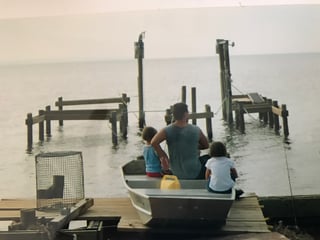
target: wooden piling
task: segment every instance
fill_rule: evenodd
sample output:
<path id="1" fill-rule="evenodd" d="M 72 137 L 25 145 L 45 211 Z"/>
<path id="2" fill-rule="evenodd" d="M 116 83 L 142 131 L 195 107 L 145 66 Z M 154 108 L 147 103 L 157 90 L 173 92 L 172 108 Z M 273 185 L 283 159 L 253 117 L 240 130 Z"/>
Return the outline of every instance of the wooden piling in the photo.
<path id="1" fill-rule="evenodd" d="M 126 128 L 126 136 L 127 136 L 128 120 L 128 104 L 127 106 L 128 99 L 127 94 L 123 93 L 122 95 L 123 111 L 124 118 L 123 121 L 124 119 L 124 124 Z"/>
<path id="2" fill-rule="evenodd" d="M 274 120 L 274 128 L 275 134 L 279 135 L 280 126 L 279 121 L 279 115 L 275 113 L 273 114 Z M 278 107 L 278 103 L 275 99 L 273 102 L 273 107 L 278 108 L 279 106 Z"/>
<path id="3" fill-rule="evenodd" d="M 263 113 L 262 111 L 262 118 L 264 126 L 266 126 L 268 123 L 268 112 L 264 111 Z M 267 100 L 266 97 L 263 97 L 264 102 L 268 101 Z"/>
<path id="4" fill-rule="evenodd" d="M 208 139 L 211 143 L 213 136 L 212 123 L 212 119 L 211 117 L 207 117 L 206 120 L 206 126 Z M 206 104 L 205 107 L 206 114 L 207 112 L 208 114 L 212 112 L 211 111 L 210 105 Z"/>
<path id="5" fill-rule="evenodd" d="M 216 51 L 219 55 L 220 65 L 220 77 L 222 105 L 223 117 L 224 120 L 228 122 L 229 126 L 233 123 L 232 108 L 232 99 L 231 78 L 230 66 L 229 51 L 229 40 L 217 39 L 216 42 Z"/>
<path id="6" fill-rule="evenodd" d="M 127 112 L 125 104 L 119 104 L 120 116 L 119 127 L 120 125 L 120 131 L 122 138 L 126 139 L 127 137 L 127 123 L 126 110 Z"/>
<path id="7" fill-rule="evenodd" d="M 274 119 L 272 109 L 272 107 L 270 109 L 270 111 L 268 111 L 268 116 L 269 128 L 273 128 L 274 124 Z M 267 101 L 270 106 L 272 106 L 272 100 L 273 99 L 267 99 Z"/>
<path id="8" fill-rule="evenodd" d="M 46 119 L 46 133 L 47 137 L 51 137 L 52 136 L 51 133 L 51 120 L 47 118 Z M 51 107 L 49 105 L 45 107 L 46 111 L 46 114 L 50 112 L 51 111 Z M 62 121 L 62 125 L 58 124 L 61 126 L 64 124 L 63 123 Z"/>
<path id="9" fill-rule="evenodd" d="M 186 86 L 182 86 L 181 93 L 181 102 L 186 103 Z"/>
<path id="10" fill-rule="evenodd" d="M 287 109 L 286 104 L 282 104 L 281 107 L 282 111 L 281 112 L 283 123 L 283 129 L 284 137 L 286 140 L 289 135 L 288 120 L 288 113 Z"/>
<path id="11" fill-rule="evenodd" d="M 193 87 L 191 89 L 191 96 L 192 106 L 191 110 L 192 108 L 192 113 L 196 113 L 197 112 L 196 107 L 196 89 L 197 88 Z M 197 121 L 195 117 L 193 120 L 192 118 L 192 124 L 195 125 L 197 124 Z"/>
<path id="12" fill-rule="evenodd" d="M 112 142 L 114 146 L 118 145 L 117 132 L 117 112 L 113 111 L 111 114 L 111 118 L 112 132 Z"/>
<path id="13" fill-rule="evenodd" d="M 44 123 L 45 122 L 41 121 L 39 123 L 39 141 L 42 142 L 44 141 Z M 44 110 L 39 110 L 39 116 L 43 116 L 44 114 Z"/>
<path id="14" fill-rule="evenodd" d="M 31 151 L 32 150 L 33 140 L 33 120 L 32 113 L 28 113 L 27 116 L 26 122 L 27 128 L 27 151 Z"/>
<path id="15" fill-rule="evenodd" d="M 140 33 L 138 41 L 139 42 L 135 42 L 135 58 L 138 59 L 138 85 L 139 105 L 139 128 L 142 129 L 145 125 L 145 115 L 144 110 L 143 91 L 143 68 L 144 48 L 144 41 L 143 43 L 144 32 L 142 33 Z"/>
<path id="16" fill-rule="evenodd" d="M 59 111 L 63 111 L 63 99 L 64 98 L 60 97 L 58 99 L 58 109 Z M 59 120 L 59 126 L 63 126 L 63 120 Z"/>
<path id="17" fill-rule="evenodd" d="M 245 112 L 243 106 L 243 105 L 240 101 L 238 104 L 238 114 L 239 128 L 240 132 L 244 134 L 245 132 L 245 127 L 244 112 Z"/>
<path id="18" fill-rule="evenodd" d="M 171 124 L 172 120 L 172 113 L 171 109 L 166 109 L 165 119 L 166 125 L 167 125 Z"/>

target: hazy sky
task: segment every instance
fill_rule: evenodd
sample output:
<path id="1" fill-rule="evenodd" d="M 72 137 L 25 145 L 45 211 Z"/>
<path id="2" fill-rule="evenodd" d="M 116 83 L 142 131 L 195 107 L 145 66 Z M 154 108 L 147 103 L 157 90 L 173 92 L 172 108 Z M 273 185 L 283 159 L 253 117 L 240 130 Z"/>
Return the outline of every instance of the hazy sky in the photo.
<path id="1" fill-rule="evenodd" d="M 231 49 L 231 54 L 256 54 L 310 52 L 320 52 L 320 34 L 319 30 L 320 16 L 320 1 L 262 1 L 194 0 L 115 0 L 111 1 L 101 0 L 30 0 L 26 1 L 16 0 L 0 0 L 0 63 L 88 60 L 119 59 L 125 58 L 129 59 L 134 57 L 133 45 L 141 31 L 146 31 L 145 44 L 145 58 L 159 58 L 203 56 L 215 56 L 215 39 L 220 38 L 228 39 L 235 42 L 236 46 Z"/>

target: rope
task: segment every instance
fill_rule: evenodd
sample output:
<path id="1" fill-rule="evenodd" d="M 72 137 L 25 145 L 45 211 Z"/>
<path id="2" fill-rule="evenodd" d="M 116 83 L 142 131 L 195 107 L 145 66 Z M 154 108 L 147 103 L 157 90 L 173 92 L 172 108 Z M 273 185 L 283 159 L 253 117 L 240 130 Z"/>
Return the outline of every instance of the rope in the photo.
<path id="1" fill-rule="evenodd" d="M 293 195 L 293 189 L 292 187 L 290 174 L 288 160 L 286 152 L 286 149 L 284 145 L 283 150 L 285 158 L 286 167 L 288 180 L 290 192 L 291 200 L 291 207 L 293 212 L 295 225 L 295 226 L 299 225 L 297 223 L 296 211 Z"/>

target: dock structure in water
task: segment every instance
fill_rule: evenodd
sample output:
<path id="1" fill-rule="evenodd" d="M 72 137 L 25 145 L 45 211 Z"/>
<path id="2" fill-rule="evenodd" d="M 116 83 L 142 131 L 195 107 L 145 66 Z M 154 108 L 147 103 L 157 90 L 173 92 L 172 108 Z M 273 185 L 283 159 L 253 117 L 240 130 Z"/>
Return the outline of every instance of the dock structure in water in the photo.
<path id="1" fill-rule="evenodd" d="M 222 235 L 228 235 L 246 233 L 269 233 L 270 231 L 262 212 L 257 196 L 253 194 L 234 202 L 229 213 L 225 226 L 219 229 L 211 228 L 194 228 L 190 227 L 186 228 L 148 227 L 142 224 L 137 212 L 133 207 L 129 198 L 124 197 L 120 198 L 98 198 L 94 199 L 94 205 L 88 209 L 74 220 L 79 221 L 84 220 L 88 221 L 99 221 L 103 222 L 99 234 L 97 228 L 95 235 L 90 235 L 98 237 L 89 239 L 103 239 L 102 234 L 110 237 L 129 234 L 138 235 L 143 237 L 155 235 L 159 234 L 164 235 L 171 234 L 178 235 L 183 234 L 199 236 Z M 35 208 L 36 204 L 36 200 L 10 200 L 2 199 L 0 202 L 0 221 L 4 221 L 8 223 L 8 221 L 13 220 L 18 221 L 20 217 L 20 210 L 27 208 Z M 88 236 L 89 229 L 73 230 L 60 229 L 60 233 L 78 234 L 84 236 Z M 0 236 L 5 232 L 0 231 Z M 94 234 L 92 229 L 89 230 Z"/>

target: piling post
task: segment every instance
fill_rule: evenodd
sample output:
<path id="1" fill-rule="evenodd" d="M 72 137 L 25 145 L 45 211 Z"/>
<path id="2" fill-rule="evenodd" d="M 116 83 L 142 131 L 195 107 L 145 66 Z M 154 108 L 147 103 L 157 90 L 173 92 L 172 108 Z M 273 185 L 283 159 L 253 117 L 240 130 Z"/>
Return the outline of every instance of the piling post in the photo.
<path id="1" fill-rule="evenodd" d="M 127 130 L 126 117 L 126 113 L 125 104 L 119 104 L 120 116 L 120 131 L 122 138 L 126 139 L 127 137 Z"/>
<path id="2" fill-rule="evenodd" d="M 244 110 L 243 105 L 240 101 L 238 104 L 238 105 L 239 123 L 239 129 L 241 133 L 245 133 L 245 124 L 244 115 L 245 111 Z"/>
<path id="3" fill-rule="evenodd" d="M 138 59 L 138 85 L 139 105 L 139 128 L 142 129 L 145 125 L 145 115 L 144 110 L 143 91 L 143 68 L 144 48 L 144 44 L 143 40 L 145 32 L 141 32 L 139 36 L 138 42 L 135 42 L 135 58 Z"/>
<path id="4" fill-rule="evenodd" d="M 27 116 L 26 122 L 27 128 L 27 151 L 31 151 L 32 150 L 33 136 L 33 120 L 32 113 L 28 113 Z"/>
<path id="5" fill-rule="evenodd" d="M 286 104 L 282 104 L 281 108 L 282 110 L 281 114 L 282 116 L 283 124 L 283 128 L 284 138 L 287 139 L 289 135 L 288 120 L 288 113 L 287 109 Z"/>
<path id="6" fill-rule="evenodd" d="M 217 39 L 216 42 L 216 51 L 219 55 L 220 65 L 220 75 L 221 91 L 222 105 L 223 119 L 228 122 L 229 126 L 233 123 L 232 108 L 232 100 L 231 79 L 230 65 L 229 54 L 229 40 Z M 234 46 L 234 43 L 232 43 L 231 46 Z"/>
<path id="7" fill-rule="evenodd" d="M 240 104 L 237 102 L 236 101 L 235 116 L 235 125 L 236 129 L 239 129 L 240 125 L 240 109 L 238 105 Z"/>
<path id="8" fill-rule="evenodd" d="M 63 111 L 63 99 L 64 98 L 60 97 L 58 99 L 58 109 L 59 111 Z M 59 120 L 59 126 L 63 126 L 63 120 Z"/>
<path id="9" fill-rule="evenodd" d="M 166 109 L 165 119 L 166 125 L 167 125 L 171 124 L 172 120 L 172 113 L 171 109 Z"/>
<path id="10" fill-rule="evenodd" d="M 268 113 L 268 116 L 269 128 L 273 128 L 274 123 L 274 119 L 272 109 L 272 99 L 267 99 L 267 102 L 269 106 L 270 104 L 270 109 Z"/>
<path id="11" fill-rule="evenodd" d="M 280 124 L 279 123 L 279 118 L 278 114 L 275 113 L 273 114 L 274 118 L 274 126 L 275 134 L 278 135 L 279 135 Z M 278 103 L 277 101 L 273 101 L 273 107 L 278 108 L 279 108 Z"/>
<path id="12" fill-rule="evenodd" d="M 51 137 L 51 120 L 46 117 L 45 120 L 46 118 L 46 133 L 47 137 Z M 49 105 L 44 109 L 46 109 L 46 113 L 51 111 L 51 107 Z"/>
<path id="13" fill-rule="evenodd" d="M 113 111 L 111 114 L 111 118 L 112 132 L 112 142 L 114 146 L 118 145 L 117 132 L 117 112 Z"/>
<path id="14" fill-rule="evenodd" d="M 196 107 L 196 88 L 194 87 L 192 87 L 191 91 L 191 95 L 192 109 L 192 113 L 196 113 L 197 112 Z M 197 119 L 195 118 L 193 119 L 192 120 L 192 124 L 195 125 L 197 124 Z"/>
<path id="15" fill-rule="evenodd" d="M 186 103 L 186 86 L 182 86 L 181 93 L 181 101 L 182 103 Z"/>
<path id="16" fill-rule="evenodd" d="M 208 139 L 211 143 L 213 137 L 212 122 L 212 121 L 211 117 L 207 117 L 206 120 L 206 126 Z M 211 111 L 210 105 L 206 104 L 205 107 L 206 114 L 207 112 L 208 114 L 212 112 Z"/>
<path id="17" fill-rule="evenodd" d="M 39 141 L 42 142 L 44 141 L 44 122 L 40 120 L 39 123 Z M 39 110 L 39 117 L 44 115 L 44 110 Z"/>
<path id="18" fill-rule="evenodd" d="M 128 104 L 126 100 L 127 98 L 127 94 L 123 93 L 122 96 L 123 106 L 124 122 L 126 129 L 128 126 Z"/>
<path id="19" fill-rule="evenodd" d="M 268 123 L 268 112 L 262 112 L 262 117 L 264 126 L 266 126 Z M 263 97 L 265 103 L 267 100 L 267 98 L 265 97 Z"/>

